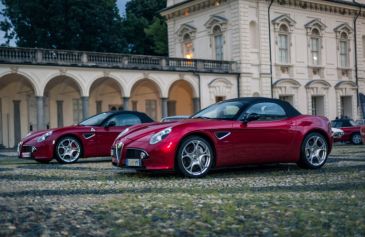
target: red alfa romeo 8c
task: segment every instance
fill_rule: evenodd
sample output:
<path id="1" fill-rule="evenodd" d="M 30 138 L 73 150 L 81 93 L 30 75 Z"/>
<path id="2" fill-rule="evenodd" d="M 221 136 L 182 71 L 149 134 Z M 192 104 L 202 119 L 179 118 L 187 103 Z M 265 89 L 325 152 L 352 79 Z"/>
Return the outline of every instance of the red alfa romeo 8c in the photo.
<path id="1" fill-rule="evenodd" d="M 147 170 L 152 171 L 159 170 L 176 171 L 187 177 L 196 178 L 205 176 L 212 169 L 250 164 L 279 163 L 296 163 L 301 167 L 311 169 L 318 169 L 324 165 L 332 147 L 331 126 L 328 118 L 317 116 L 303 115 L 287 102 L 275 99 L 265 98 L 238 98 L 217 103 L 206 108 L 185 120 L 161 123 L 151 123 L 136 125 L 128 128 L 121 132 L 113 144 L 111 152 L 113 165 L 123 168 L 124 167 L 140 170 Z"/>

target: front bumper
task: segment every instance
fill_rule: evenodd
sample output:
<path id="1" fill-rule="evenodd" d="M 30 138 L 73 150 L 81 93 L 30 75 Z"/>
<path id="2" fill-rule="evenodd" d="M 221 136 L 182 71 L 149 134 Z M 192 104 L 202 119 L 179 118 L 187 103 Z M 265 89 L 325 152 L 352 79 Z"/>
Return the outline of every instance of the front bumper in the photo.
<path id="1" fill-rule="evenodd" d="M 53 146 L 47 142 L 45 144 L 44 142 L 40 143 L 26 143 L 20 142 L 17 147 L 18 157 L 22 159 L 32 159 L 39 160 L 48 161 L 52 160 L 53 156 Z"/>
<path id="2" fill-rule="evenodd" d="M 111 152 L 112 160 L 112 165 L 123 168 L 132 168 L 136 170 L 157 171 L 173 171 L 175 167 L 175 145 L 167 141 L 163 141 L 157 144 L 151 145 L 147 142 L 133 141 L 123 140 L 114 145 Z"/>

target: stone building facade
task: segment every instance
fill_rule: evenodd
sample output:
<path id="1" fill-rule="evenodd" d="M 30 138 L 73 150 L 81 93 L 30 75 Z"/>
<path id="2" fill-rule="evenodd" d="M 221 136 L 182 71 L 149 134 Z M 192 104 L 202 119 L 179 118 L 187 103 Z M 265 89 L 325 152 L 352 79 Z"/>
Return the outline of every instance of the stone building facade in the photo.
<path id="1" fill-rule="evenodd" d="M 262 96 L 279 98 L 290 102 L 303 113 L 319 115 L 323 115 L 333 119 L 337 116 L 346 116 L 356 119 L 362 117 L 361 104 L 357 93 L 365 93 L 365 14 L 364 7 L 365 1 L 315 0 L 197 0 L 190 1 L 176 0 L 169 0 L 167 9 L 162 13 L 167 19 L 169 38 L 169 49 L 170 57 L 200 58 L 222 60 L 231 60 L 237 62 L 240 75 L 240 96 Z"/>

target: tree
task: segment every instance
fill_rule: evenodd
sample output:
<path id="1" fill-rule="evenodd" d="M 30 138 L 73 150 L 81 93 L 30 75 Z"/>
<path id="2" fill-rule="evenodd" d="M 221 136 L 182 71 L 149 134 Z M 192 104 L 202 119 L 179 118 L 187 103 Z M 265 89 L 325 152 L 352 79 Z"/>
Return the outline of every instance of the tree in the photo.
<path id="1" fill-rule="evenodd" d="M 122 20 L 117 9 L 116 0 L 29 0 L 25 1 L 19 0 L 1 0 L 5 8 L 3 12 L 5 19 L 0 24 L 1 29 L 6 32 L 5 38 L 9 40 L 16 35 L 16 44 L 20 47 L 29 47 L 48 48 L 78 50 L 109 52 L 123 52 L 127 46 L 127 42 L 123 36 L 122 25 Z"/>
<path id="2" fill-rule="evenodd" d="M 131 0 L 126 5 L 126 15 L 123 22 L 123 35 L 128 43 L 128 52 L 138 54 L 167 55 L 168 51 L 167 44 L 167 29 L 166 24 L 161 16 L 160 17 L 159 11 L 166 7 L 166 0 Z"/>

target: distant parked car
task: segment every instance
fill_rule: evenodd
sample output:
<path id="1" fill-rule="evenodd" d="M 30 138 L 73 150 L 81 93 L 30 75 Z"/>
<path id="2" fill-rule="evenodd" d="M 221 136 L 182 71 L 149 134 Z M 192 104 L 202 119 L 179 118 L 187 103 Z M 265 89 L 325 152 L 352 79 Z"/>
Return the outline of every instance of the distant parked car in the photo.
<path id="1" fill-rule="evenodd" d="M 344 135 L 344 131 L 342 129 L 336 128 L 331 128 L 333 138 L 339 139 L 340 138 Z"/>
<path id="2" fill-rule="evenodd" d="M 161 122 L 166 122 L 177 121 L 187 119 L 191 116 L 183 115 L 177 115 L 175 116 L 171 116 L 165 117 L 161 119 Z"/>
<path id="3" fill-rule="evenodd" d="M 360 127 L 362 127 L 358 125 L 351 119 L 337 119 L 331 121 L 331 124 L 333 128 L 339 128 L 343 130 L 344 131 L 344 135 L 342 137 L 333 139 L 336 142 L 350 142 L 356 145 L 362 144 L 362 142 L 360 132 Z"/>
<path id="4" fill-rule="evenodd" d="M 363 144 L 365 144 L 365 126 L 361 126 L 360 131 Z"/>
<path id="5" fill-rule="evenodd" d="M 112 111 L 98 114 L 87 119 L 76 125 L 66 127 L 34 132 L 29 134 L 22 139 L 18 145 L 18 154 L 19 158 L 30 158 L 42 163 L 47 163 L 55 157 L 59 163 L 71 163 L 75 162 L 81 157 L 110 156 L 110 148 L 113 142 L 120 132 L 132 125 L 144 123 L 153 122 L 153 120 L 144 113 L 129 111 Z"/>
<path id="6" fill-rule="evenodd" d="M 327 118 L 319 116 L 302 115 L 287 102 L 281 100 L 266 98 L 238 98 L 217 103 L 206 108 L 195 114 L 189 119 L 166 123 L 156 123 L 135 125 L 122 132 L 116 139 L 112 146 L 112 164 L 121 168 L 125 167 L 140 170 L 158 171 L 156 170 L 176 171 L 187 177 L 197 178 L 205 176 L 209 170 L 231 166 L 240 166 L 246 164 L 283 163 L 296 163 L 301 167 L 311 169 L 318 169 L 324 165 L 332 147 L 332 138 L 330 122 Z"/>

